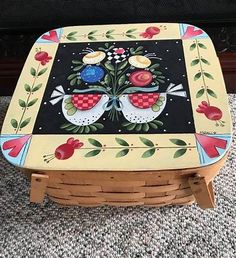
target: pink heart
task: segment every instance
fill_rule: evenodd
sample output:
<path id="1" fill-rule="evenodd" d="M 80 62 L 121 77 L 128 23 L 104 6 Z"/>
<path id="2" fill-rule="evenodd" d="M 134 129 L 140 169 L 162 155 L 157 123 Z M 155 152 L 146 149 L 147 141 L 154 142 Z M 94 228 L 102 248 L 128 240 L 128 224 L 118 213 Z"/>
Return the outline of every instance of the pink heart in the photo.
<path id="1" fill-rule="evenodd" d="M 226 149 L 227 145 L 227 141 L 226 140 L 213 137 L 210 137 L 205 135 L 197 134 L 196 132 L 195 136 L 197 140 L 200 144 L 208 156 L 211 158 L 219 157 L 220 155 L 216 147 L 223 149 Z"/>
<path id="2" fill-rule="evenodd" d="M 23 136 L 19 138 L 6 141 L 3 145 L 3 150 L 6 150 L 11 149 L 11 151 L 7 154 L 12 157 L 17 157 L 20 152 L 24 146 L 31 137 L 33 135 L 29 134 L 24 136 Z"/>
<path id="3" fill-rule="evenodd" d="M 55 30 L 51 30 L 50 32 L 49 30 L 49 35 L 44 34 L 41 38 L 47 40 L 52 41 L 58 43 L 59 43 L 59 39 L 56 31 Z"/>
<path id="4" fill-rule="evenodd" d="M 200 29 L 195 29 L 195 27 L 193 26 L 188 26 L 183 36 L 182 35 L 182 39 L 186 39 L 197 36 L 203 33 L 204 32 Z"/>

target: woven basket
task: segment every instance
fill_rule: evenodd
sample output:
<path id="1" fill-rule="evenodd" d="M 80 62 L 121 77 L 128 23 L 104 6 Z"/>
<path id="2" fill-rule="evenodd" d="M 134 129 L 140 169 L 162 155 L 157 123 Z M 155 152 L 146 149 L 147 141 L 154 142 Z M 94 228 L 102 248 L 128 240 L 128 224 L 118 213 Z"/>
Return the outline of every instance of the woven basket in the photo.
<path id="1" fill-rule="evenodd" d="M 101 205 L 124 206 L 132 206 L 139 205 L 152 206 L 177 205 L 187 205 L 197 201 L 200 207 L 205 208 L 214 207 L 214 196 L 212 188 L 212 180 L 224 163 L 225 157 L 213 165 L 195 169 L 158 171 L 146 172 L 106 172 L 84 171 L 72 172 L 68 171 L 64 172 L 60 171 L 46 171 L 32 174 L 31 201 L 36 202 L 42 202 L 45 192 L 50 199 L 62 205 L 97 206 Z"/>

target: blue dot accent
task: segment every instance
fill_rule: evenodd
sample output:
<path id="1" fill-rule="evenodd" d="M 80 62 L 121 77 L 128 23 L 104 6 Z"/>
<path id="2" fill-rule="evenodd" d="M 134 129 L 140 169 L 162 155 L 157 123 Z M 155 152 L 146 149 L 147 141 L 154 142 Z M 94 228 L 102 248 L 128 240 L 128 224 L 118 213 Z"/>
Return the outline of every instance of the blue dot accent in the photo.
<path id="1" fill-rule="evenodd" d="M 87 66 L 81 73 L 81 77 L 83 81 L 90 83 L 93 83 L 98 81 L 102 79 L 104 75 L 104 71 L 101 67 L 97 66 Z"/>

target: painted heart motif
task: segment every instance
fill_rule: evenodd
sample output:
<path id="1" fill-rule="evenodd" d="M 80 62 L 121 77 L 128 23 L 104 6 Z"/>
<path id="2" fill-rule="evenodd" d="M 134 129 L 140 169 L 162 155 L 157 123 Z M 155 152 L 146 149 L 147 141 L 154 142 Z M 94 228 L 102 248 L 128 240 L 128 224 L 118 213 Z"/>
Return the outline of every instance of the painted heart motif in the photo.
<path id="1" fill-rule="evenodd" d="M 23 136 L 19 138 L 6 141 L 6 143 L 5 141 L 2 147 L 4 151 L 5 150 L 11 149 L 11 151 L 7 154 L 12 157 L 17 157 L 20 152 L 24 146 L 31 137 L 33 135 L 29 134 L 24 136 Z"/>
<path id="2" fill-rule="evenodd" d="M 51 30 L 50 32 L 49 30 L 49 35 L 45 34 L 40 38 L 51 41 L 58 43 L 59 43 L 59 39 L 56 31 L 55 30 Z"/>
<path id="3" fill-rule="evenodd" d="M 223 149 L 226 149 L 227 145 L 227 140 L 217 138 L 199 134 L 196 133 L 195 136 L 197 140 L 200 144 L 206 153 L 210 158 L 215 158 L 220 156 L 220 155 L 216 147 Z"/>
<path id="4" fill-rule="evenodd" d="M 183 36 L 182 35 L 182 39 L 186 39 L 194 37 L 199 35 L 203 33 L 204 32 L 200 29 L 195 29 L 195 27 L 193 26 L 188 26 Z"/>

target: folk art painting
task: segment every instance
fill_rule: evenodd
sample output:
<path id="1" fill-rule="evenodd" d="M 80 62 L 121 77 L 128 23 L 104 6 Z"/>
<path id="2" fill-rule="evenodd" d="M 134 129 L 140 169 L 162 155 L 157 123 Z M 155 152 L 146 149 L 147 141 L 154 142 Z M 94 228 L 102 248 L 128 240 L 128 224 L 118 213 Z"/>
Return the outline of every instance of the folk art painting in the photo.
<path id="1" fill-rule="evenodd" d="M 231 123 L 224 83 L 219 63 L 212 42 L 203 30 L 188 24 L 156 24 L 105 25 L 69 27 L 52 30 L 40 36 L 32 48 L 20 77 L 2 129 L 1 146 L 4 155 L 12 163 L 19 166 L 36 169 L 101 170 L 142 170 L 173 169 L 206 166 L 217 161 L 228 151 L 231 140 Z"/>

